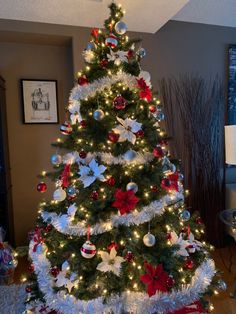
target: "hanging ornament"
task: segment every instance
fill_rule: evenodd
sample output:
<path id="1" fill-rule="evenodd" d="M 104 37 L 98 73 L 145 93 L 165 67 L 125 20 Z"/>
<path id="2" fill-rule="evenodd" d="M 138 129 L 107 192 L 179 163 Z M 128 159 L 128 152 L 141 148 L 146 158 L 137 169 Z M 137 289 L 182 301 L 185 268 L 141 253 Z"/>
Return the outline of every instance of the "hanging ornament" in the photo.
<path id="1" fill-rule="evenodd" d="M 154 147 L 153 152 L 153 156 L 157 158 L 162 158 L 164 155 L 164 153 L 161 146 L 160 145 L 156 145 L 158 146 Z"/>
<path id="2" fill-rule="evenodd" d="M 104 113 L 101 109 L 97 109 L 99 110 L 94 111 L 93 116 L 95 120 L 100 121 L 104 118 L 105 114 Z"/>
<path id="3" fill-rule="evenodd" d="M 114 186 L 116 182 L 114 178 L 112 177 L 111 177 L 105 182 L 110 186 Z"/>
<path id="4" fill-rule="evenodd" d="M 112 131 L 111 130 L 108 134 L 108 139 L 113 143 L 114 143 L 118 142 L 119 138 L 119 134 L 116 133 Z"/>
<path id="5" fill-rule="evenodd" d="M 113 106 L 114 104 L 115 109 L 120 110 L 125 109 L 126 105 L 127 105 L 127 101 L 126 100 L 123 96 L 119 95 L 120 96 L 115 97 L 113 101 Z"/>
<path id="6" fill-rule="evenodd" d="M 83 120 L 80 122 L 80 126 L 83 128 L 86 128 L 87 124 L 85 120 Z"/>
<path id="7" fill-rule="evenodd" d="M 126 261 L 131 263 L 132 261 L 133 263 L 134 257 L 134 253 L 130 251 L 127 251 L 127 252 L 124 258 L 125 258 Z"/>
<path id="8" fill-rule="evenodd" d="M 164 120 L 165 118 L 165 116 L 163 112 L 161 107 L 159 106 L 157 106 L 156 109 L 155 115 L 154 115 L 156 120 L 160 121 L 159 122 Z"/>
<path id="9" fill-rule="evenodd" d="M 25 290 L 27 293 L 31 293 L 32 292 L 32 288 L 29 286 L 28 285 L 25 289 Z"/>
<path id="10" fill-rule="evenodd" d="M 82 86 L 88 84 L 88 81 L 85 75 L 80 77 L 79 77 L 77 81 L 80 86 Z"/>
<path id="11" fill-rule="evenodd" d="M 156 106 L 153 105 L 149 107 L 149 111 L 152 113 L 155 113 L 156 111 Z"/>
<path id="12" fill-rule="evenodd" d="M 94 244 L 91 243 L 90 238 L 90 226 L 88 226 L 87 233 L 87 240 L 83 245 L 80 250 L 81 251 L 81 255 L 85 258 L 89 259 L 95 256 L 96 252 L 96 248 Z"/>
<path id="13" fill-rule="evenodd" d="M 163 172 L 167 174 L 170 173 L 175 173 L 176 171 L 176 166 L 172 163 L 170 161 L 168 158 L 169 157 L 164 156 L 162 161 L 162 165 L 163 169 L 162 167 Z"/>
<path id="14" fill-rule="evenodd" d="M 143 243 L 148 247 L 151 247 L 155 245 L 156 241 L 155 236 L 149 232 L 145 235 L 144 235 L 143 239 Z"/>
<path id="15" fill-rule="evenodd" d="M 128 29 L 126 24 L 122 21 L 120 21 L 116 23 L 115 26 L 115 30 L 117 34 L 122 35 L 126 33 L 127 29 Z"/>
<path id="16" fill-rule="evenodd" d="M 87 157 L 87 153 L 83 150 L 81 152 L 80 150 L 79 156 L 81 159 L 85 159 Z"/>
<path id="17" fill-rule="evenodd" d="M 53 194 L 53 199 L 57 201 L 63 201 L 66 197 L 66 193 L 60 186 Z"/>
<path id="18" fill-rule="evenodd" d="M 95 43 L 92 41 L 88 43 L 86 49 L 88 50 L 92 50 L 96 48 Z"/>
<path id="19" fill-rule="evenodd" d="M 158 188 L 155 184 L 154 186 L 151 186 L 151 190 L 153 193 L 157 193 L 159 189 Z"/>
<path id="20" fill-rule="evenodd" d="M 74 198 L 76 197 L 77 192 L 78 192 L 76 188 L 72 186 L 69 186 L 67 189 L 67 193 L 68 197 L 73 199 Z"/>
<path id="21" fill-rule="evenodd" d="M 119 246 L 116 242 L 112 241 L 107 247 L 107 250 L 110 251 L 111 251 L 112 248 L 115 248 L 116 251 L 118 251 Z"/>
<path id="22" fill-rule="evenodd" d="M 217 286 L 219 290 L 223 291 L 227 290 L 227 284 L 224 282 L 226 281 L 224 281 L 221 279 L 220 279 L 217 284 Z"/>
<path id="23" fill-rule="evenodd" d="M 106 59 L 104 59 L 100 61 L 100 64 L 102 68 L 106 68 L 107 64 L 108 64 L 108 60 Z"/>
<path id="24" fill-rule="evenodd" d="M 145 57 L 146 55 L 146 50 L 144 48 L 140 48 L 137 52 L 137 55 L 141 58 Z"/>
<path id="25" fill-rule="evenodd" d="M 28 271 L 31 273 L 35 272 L 34 271 L 34 265 L 32 264 L 31 263 L 28 267 Z"/>
<path id="26" fill-rule="evenodd" d="M 181 212 L 180 215 L 180 219 L 183 221 L 188 221 L 190 219 L 191 215 L 189 211 L 187 210 L 185 210 Z"/>
<path id="27" fill-rule="evenodd" d="M 62 162 L 62 158 L 59 154 L 55 154 L 51 156 L 51 163 L 56 166 L 60 165 Z"/>
<path id="28" fill-rule="evenodd" d="M 52 228 L 52 224 L 48 224 L 45 228 L 45 232 L 50 232 L 51 231 L 53 227 Z"/>
<path id="29" fill-rule="evenodd" d="M 93 191 L 91 194 L 91 198 L 95 201 L 96 199 L 97 201 L 99 197 L 99 193 L 97 191 Z"/>
<path id="30" fill-rule="evenodd" d="M 175 282 L 174 278 L 171 276 L 169 276 L 166 283 L 167 283 L 168 290 L 169 289 L 170 289 L 174 286 Z"/>
<path id="31" fill-rule="evenodd" d="M 192 269 L 194 267 L 194 263 L 191 259 L 187 259 L 185 262 L 184 267 L 188 269 Z"/>
<path id="32" fill-rule="evenodd" d="M 200 225 L 204 224 L 203 223 L 203 219 L 202 221 L 201 217 L 197 217 L 199 218 L 196 218 L 196 223 Z"/>
<path id="33" fill-rule="evenodd" d="M 136 137 L 143 138 L 144 136 L 144 132 L 141 128 L 139 131 L 135 133 Z"/>
<path id="34" fill-rule="evenodd" d="M 178 172 L 179 176 L 179 180 L 182 181 L 184 180 L 184 175 L 182 173 Z"/>
<path id="35" fill-rule="evenodd" d="M 137 153 L 136 152 L 132 150 L 128 150 L 123 156 L 126 161 L 132 161 L 137 157 Z"/>
<path id="36" fill-rule="evenodd" d="M 138 185 L 134 182 L 130 182 L 126 185 L 126 189 L 127 191 L 132 190 L 135 194 L 138 190 Z"/>
<path id="37" fill-rule="evenodd" d="M 69 122 L 66 121 L 65 123 L 60 126 L 60 132 L 64 135 L 68 135 L 72 133 L 72 128 Z"/>
<path id="38" fill-rule="evenodd" d="M 50 270 L 51 275 L 55 278 L 57 277 L 60 272 L 60 269 L 57 267 L 52 267 Z"/>
<path id="39" fill-rule="evenodd" d="M 47 188 L 47 186 L 45 182 L 40 182 L 37 186 L 37 191 L 41 193 L 42 193 L 46 192 Z"/>
<path id="40" fill-rule="evenodd" d="M 106 46 L 113 48 L 117 47 L 118 43 L 117 37 L 113 34 L 112 33 L 109 35 L 110 36 L 106 38 L 105 42 Z"/>

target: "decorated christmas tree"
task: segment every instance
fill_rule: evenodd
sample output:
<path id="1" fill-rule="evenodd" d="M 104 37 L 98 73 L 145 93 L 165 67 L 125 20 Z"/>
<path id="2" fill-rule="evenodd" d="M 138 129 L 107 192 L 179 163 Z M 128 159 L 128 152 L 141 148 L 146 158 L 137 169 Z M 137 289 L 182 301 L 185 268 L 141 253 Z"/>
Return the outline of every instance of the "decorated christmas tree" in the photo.
<path id="1" fill-rule="evenodd" d="M 104 30 L 92 29 L 91 39 L 83 53 L 85 68 L 79 72 L 76 86 L 72 89 L 66 109 L 67 120 L 60 128 L 62 135 L 54 145 L 56 153 L 50 158 L 55 171 L 45 174 L 55 182 L 55 190 L 52 200 L 41 202 L 39 210 L 40 215 L 29 246 L 31 279 L 27 287 L 28 297 L 26 304 L 26 313 L 52 313 L 68 314 L 89 313 L 94 314 L 117 313 L 188 313 L 193 312 L 206 313 L 211 307 L 207 297 L 225 286 L 224 282 L 219 278 L 209 254 L 211 246 L 202 241 L 204 226 L 198 214 L 185 207 L 184 201 L 183 176 L 179 170 L 179 166 L 171 158 L 168 151 L 168 138 L 162 126 L 164 118 L 160 100 L 153 92 L 149 73 L 141 70 L 140 62 L 146 53 L 139 40 L 131 40 L 127 35 L 127 26 L 122 20 L 124 13 L 120 7 L 113 3 L 110 6 L 110 17 L 105 21 Z M 41 193 L 45 192 L 47 187 L 44 182 L 40 182 L 37 188 Z"/>

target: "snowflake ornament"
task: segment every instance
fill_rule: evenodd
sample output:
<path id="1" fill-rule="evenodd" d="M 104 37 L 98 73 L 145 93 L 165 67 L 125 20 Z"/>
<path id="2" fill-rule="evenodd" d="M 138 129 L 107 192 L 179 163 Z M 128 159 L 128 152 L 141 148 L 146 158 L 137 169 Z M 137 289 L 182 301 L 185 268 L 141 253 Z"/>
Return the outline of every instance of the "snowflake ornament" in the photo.
<path id="1" fill-rule="evenodd" d="M 127 52 L 123 51 L 119 51 L 115 52 L 111 50 L 110 49 L 110 54 L 107 54 L 108 61 L 114 61 L 114 64 L 118 66 L 123 62 L 128 62 Z"/>
<path id="2" fill-rule="evenodd" d="M 106 181 L 105 177 L 103 175 L 104 171 L 105 173 L 106 167 L 103 165 L 98 165 L 98 164 L 95 159 L 92 159 L 89 164 L 88 166 L 81 165 L 80 168 L 79 175 L 80 173 L 80 182 L 81 180 L 83 184 L 85 188 L 86 187 L 90 186 L 93 182 L 97 180 L 97 179 L 101 181 Z"/>
<path id="3" fill-rule="evenodd" d="M 187 241 L 182 238 L 182 234 L 179 235 L 179 238 L 175 231 L 173 231 L 169 234 L 171 235 L 170 241 L 172 245 L 178 245 L 179 247 L 179 248 L 176 252 L 177 255 L 184 256 L 189 256 L 189 254 L 187 250 L 188 245 L 189 245 L 188 241 Z"/>
<path id="4" fill-rule="evenodd" d="M 110 252 L 110 254 L 107 252 L 103 251 L 99 251 L 98 254 L 100 254 L 102 259 L 102 262 L 98 264 L 96 269 L 103 272 L 113 272 L 116 276 L 120 276 L 121 267 L 121 263 L 125 262 L 125 258 L 124 260 L 121 256 L 117 256 L 117 252 L 114 247 L 113 247 Z"/>
<path id="5" fill-rule="evenodd" d="M 117 118 L 117 119 L 120 124 L 112 130 L 117 134 L 119 134 L 119 142 L 123 142 L 127 140 L 133 144 L 135 144 L 136 138 L 135 132 L 136 134 L 140 129 L 141 131 L 142 124 L 137 122 L 136 119 L 134 120 L 127 118 L 124 120 L 118 117 Z"/>

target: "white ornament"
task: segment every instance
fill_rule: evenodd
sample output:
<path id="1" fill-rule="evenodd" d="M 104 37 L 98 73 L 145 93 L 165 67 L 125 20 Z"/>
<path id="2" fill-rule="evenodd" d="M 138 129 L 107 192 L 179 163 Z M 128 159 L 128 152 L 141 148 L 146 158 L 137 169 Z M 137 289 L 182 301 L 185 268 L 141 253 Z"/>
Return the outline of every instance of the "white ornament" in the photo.
<path id="1" fill-rule="evenodd" d="M 135 194 L 138 190 L 138 185 L 134 182 L 129 182 L 126 187 L 126 188 L 127 191 L 132 190 Z"/>
<path id="2" fill-rule="evenodd" d="M 110 254 L 107 252 L 103 251 L 99 251 L 98 254 L 100 254 L 102 259 L 102 262 L 98 264 L 96 269 L 103 272 L 113 272 L 115 275 L 120 276 L 121 267 L 121 263 L 126 261 L 121 256 L 117 256 L 117 252 L 114 247 L 113 247 L 110 252 Z"/>
<path id="3" fill-rule="evenodd" d="M 104 117 L 105 116 L 104 112 L 100 109 L 96 110 L 93 114 L 94 119 L 98 121 L 101 121 Z"/>
<path id="4" fill-rule="evenodd" d="M 179 236 L 179 238 L 175 231 L 172 231 L 170 234 L 170 241 L 172 245 L 177 245 L 179 247 L 175 253 L 176 254 L 182 256 L 189 256 L 189 254 L 187 250 L 188 244 L 189 246 L 188 241 L 184 240 L 181 233 Z"/>
<path id="5" fill-rule="evenodd" d="M 63 201 L 66 197 L 66 193 L 60 186 L 53 194 L 53 199 L 57 201 Z"/>
<path id="6" fill-rule="evenodd" d="M 117 118 L 117 119 L 120 124 L 121 125 L 119 125 L 113 129 L 114 132 L 119 134 L 119 142 L 123 142 L 127 140 L 133 144 L 135 144 L 136 138 L 135 132 L 136 133 L 141 129 L 142 125 L 141 123 L 136 122 L 136 120 L 133 120 L 129 118 L 127 118 L 124 120 L 118 117 Z"/>
<path id="7" fill-rule="evenodd" d="M 88 239 L 83 245 L 81 248 L 81 255 L 85 258 L 89 259 L 95 256 L 96 252 L 96 248 L 94 244 L 92 244 Z"/>
<path id="8" fill-rule="evenodd" d="M 106 169 L 107 168 L 103 165 L 98 165 L 98 164 L 95 159 L 92 159 L 87 167 L 82 165 L 80 167 L 79 175 L 80 173 L 80 178 L 79 178 L 82 182 L 85 188 L 89 186 L 97 179 L 101 181 L 105 181 L 106 180 L 104 176 L 102 175 Z"/>
<path id="9" fill-rule="evenodd" d="M 151 247 L 155 245 L 156 241 L 155 236 L 149 232 L 147 233 L 149 234 L 144 235 L 143 240 L 144 244 L 148 247 Z"/>
<path id="10" fill-rule="evenodd" d="M 118 66 L 123 62 L 128 62 L 127 52 L 123 51 L 119 51 L 115 52 L 110 49 L 110 54 L 107 54 L 108 61 L 114 61 L 114 64 Z"/>

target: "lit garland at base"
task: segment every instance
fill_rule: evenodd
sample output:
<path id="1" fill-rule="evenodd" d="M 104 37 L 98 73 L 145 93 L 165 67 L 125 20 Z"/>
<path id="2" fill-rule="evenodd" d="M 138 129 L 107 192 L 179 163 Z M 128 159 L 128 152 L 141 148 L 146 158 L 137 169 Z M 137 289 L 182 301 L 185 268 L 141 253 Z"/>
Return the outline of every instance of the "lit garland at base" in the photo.
<path id="1" fill-rule="evenodd" d="M 36 275 L 37 273 L 39 287 L 43 294 L 46 302 L 46 306 L 59 312 L 65 314 L 76 314 L 80 313 L 85 314 L 108 314 L 112 313 L 120 314 L 124 312 L 129 312 L 137 314 L 151 314 L 156 312 L 162 314 L 180 309 L 198 300 L 210 284 L 212 279 L 215 274 L 215 266 L 213 260 L 207 259 L 197 268 L 190 284 L 183 286 L 182 290 L 177 290 L 170 293 L 156 293 L 154 296 L 150 297 L 145 293 L 137 292 L 124 292 L 121 296 L 115 295 L 111 296 L 106 303 L 103 303 L 103 296 L 89 301 L 77 300 L 74 296 L 62 291 L 55 293 L 54 288 L 54 281 L 50 274 L 51 265 L 45 253 L 34 252 L 33 249 L 36 243 L 32 240 L 30 244 L 29 254 L 33 262 Z M 28 310 L 36 305 L 34 304 L 28 304 L 27 307 Z M 36 308 L 34 312 L 26 311 L 26 313 L 39 313 Z"/>

